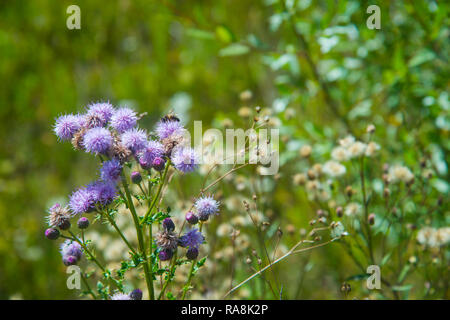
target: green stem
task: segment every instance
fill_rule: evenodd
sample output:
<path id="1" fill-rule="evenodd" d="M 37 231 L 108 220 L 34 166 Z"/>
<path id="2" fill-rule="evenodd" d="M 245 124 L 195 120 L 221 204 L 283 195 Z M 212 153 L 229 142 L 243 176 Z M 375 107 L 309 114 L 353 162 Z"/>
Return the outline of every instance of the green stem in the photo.
<path id="1" fill-rule="evenodd" d="M 184 300 L 187 292 L 189 289 L 193 275 L 193 272 L 198 259 L 194 259 L 191 266 L 186 284 L 183 289 L 183 293 L 181 299 Z M 202 232 L 203 224 L 204 223 L 200 223 L 200 226 L 199 231 Z"/>
<path id="2" fill-rule="evenodd" d="M 142 224 L 145 222 L 152 211 L 154 207 L 155 206 L 160 194 L 166 178 L 168 170 L 171 164 L 170 158 L 166 164 L 164 172 L 161 179 L 160 183 L 158 187 L 157 192 L 152 202 L 141 223 Z"/>
<path id="3" fill-rule="evenodd" d="M 135 256 L 137 254 L 133 247 L 132 246 L 128 241 L 119 228 L 112 217 L 106 212 L 103 213 L 114 228 L 128 247 L 132 252 Z"/>
<path id="4" fill-rule="evenodd" d="M 169 274 L 167 279 L 164 284 L 158 297 L 158 300 L 162 300 L 161 299 L 164 295 L 164 293 L 167 287 L 170 282 L 171 275 L 173 274 L 177 258 L 177 252 L 176 250 L 172 259 L 171 263 L 169 267 Z"/>
<path id="5" fill-rule="evenodd" d="M 97 300 L 97 298 L 90 287 L 87 280 L 84 275 L 85 274 L 81 273 L 81 278 L 86 288 L 86 289 L 90 295 L 91 295 L 94 300 Z"/>
<path id="6" fill-rule="evenodd" d="M 149 270 L 148 260 L 147 260 L 146 256 L 145 243 L 143 237 L 142 229 L 139 223 L 139 219 L 137 215 L 136 210 L 133 203 L 126 178 L 122 171 L 122 182 L 125 192 L 128 204 L 128 208 L 129 208 L 132 215 L 135 226 L 138 239 L 139 250 L 141 254 L 144 261 L 143 264 L 144 270 L 144 274 L 149 295 L 150 299 L 154 300 L 154 295 L 152 283 L 153 281 L 152 270 Z"/>

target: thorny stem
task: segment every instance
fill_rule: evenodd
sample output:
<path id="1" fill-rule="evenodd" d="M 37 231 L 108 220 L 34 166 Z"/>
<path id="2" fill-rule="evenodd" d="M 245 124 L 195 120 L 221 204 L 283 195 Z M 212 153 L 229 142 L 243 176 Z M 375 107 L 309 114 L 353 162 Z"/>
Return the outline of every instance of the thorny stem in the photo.
<path id="1" fill-rule="evenodd" d="M 103 266 L 95 257 L 83 242 L 79 239 L 76 236 L 71 230 L 69 230 L 67 231 L 71 234 L 72 238 L 66 237 L 64 237 L 75 241 L 79 243 L 82 247 L 85 252 L 90 258 L 101 270 L 105 275 L 107 272 L 107 271 Z M 110 277 L 110 278 L 118 289 L 122 291 L 121 286 L 114 278 Z"/>
<path id="2" fill-rule="evenodd" d="M 96 295 L 95 295 L 90 287 L 88 282 L 83 273 L 83 272 L 80 273 L 81 277 L 81 278 L 86 288 L 87 292 L 91 295 L 94 300 L 98 300 L 97 299 Z"/>
<path id="3" fill-rule="evenodd" d="M 164 172 L 161 179 L 160 183 L 158 187 L 157 192 L 149 208 L 141 222 L 142 225 L 146 220 L 152 211 L 158 199 L 165 181 L 169 167 L 170 167 L 171 163 L 170 159 L 169 159 L 166 164 Z"/>
<path id="4" fill-rule="evenodd" d="M 139 250 L 142 256 L 143 260 L 144 273 L 148 291 L 150 299 L 154 300 L 154 293 L 152 283 L 153 281 L 152 270 L 149 270 L 148 260 L 147 260 L 146 256 L 145 243 L 143 238 L 142 229 L 139 223 L 139 219 L 137 215 L 136 210 L 133 203 L 126 178 L 122 171 L 122 182 L 125 192 L 129 208 L 133 218 L 135 226 L 138 239 Z"/>
<path id="5" fill-rule="evenodd" d="M 100 214 L 104 215 L 114 228 L 125 243 L 134 255 L 135 253 L 136 255 L 136 251 L 123 234 L 117 225 L 112 217 L 106 212 L 100 212 Z"/>
<path id="6" fill-rule="evenodd" d="M 197 258 L 193 260 L 192 263 L 189 273 L 188 278 L 185 285 L 183 289 L 183 293 L 181 299 L 184 300 L 187 292 L 189 289 L 194 272 L 193 274 L 193 272 L 198 259 Z M 202 232 L 203 224 L 201 221 L 199 231 Z"/>

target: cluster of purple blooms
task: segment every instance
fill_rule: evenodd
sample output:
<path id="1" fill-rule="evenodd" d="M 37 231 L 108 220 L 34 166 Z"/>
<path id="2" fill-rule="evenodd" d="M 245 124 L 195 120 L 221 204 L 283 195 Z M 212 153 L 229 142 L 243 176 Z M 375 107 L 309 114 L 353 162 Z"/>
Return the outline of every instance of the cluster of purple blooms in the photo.
<path id="1" fill-rule="evenodd" d="M 174 233 L 175 227 L 174 223 L 170 218 L 166 218 L 163 222 L 163 231 L 158 234 L 157 239 L 157 245 L 159 249 L 159 257 L 161 261 L 166 261 L 171 259 L 178 245 L 179 246 L 187 249 L 186 256 L 188 259 L 193 260 L 197 258 L 199 253 L 199 248 L 205 239 L 201 232 L 196 227 L 179 237 Z M 197 214 L 191 211 L 186 214 L 186 220 L 190 225 L 194 225 L 201 221 L 203 222 L 208 220 L 210 215 L 217 215 L 219 211 L 219 202 L 215 200 L 212 196 L 204 196 L 197 199 L 194 205 L 197 211 Z"/>
<path id="2" fill-rule="evenodd" d="M 199 162 L 195 150 L 182 144 L 185 129 L 178 118 L 172 115 L 166 116 L 159 121 L 155 129 L 155 135 L 156 139 L 152 139 L 148 133 L 136 125 L 140 116 L 133 110 L 126 107 L 116 108 L 108 102 L 101 102 L 88 105 L 84 114 L 75 114 L 63 115 L 57 118 L 53 130 L 59 141 L 70 141 L 75 149 L 84 151 L 100 157 L 102 163 L 99 174 L 99 179 L 74 191 L 69 198 L 68 207 L 63 207 L 58 204 L 49 209 L 49 222 L 50 228 L 46 230 L 45 234 L 48 239 L 56 240 L 60 235 L 59 230 L 67 230 L 71 227 L 69 219 L 76 215 L 80 215 L 100 210 L 112 203 L 118 196 L 118 185 L 121 181 L 124 164 L 134 159 L 143 170 L 151 170 L 162 171 L 169 160 L 176 169 L 184 173 L 191 172 L 197 168 Z M 66 265 L 77 263 L 82 255 L 67 254 L 74 251 L 78 243 L 65 241 L 61 250 L 63 260 Z M 87 218 L 81 217 L 77 224 L 80 229 L 88 228 L 89 222 Z M 139 172 L 133 172 L 130 179 L 135 183 L 140 183 L 142 177 Z M 185 240 L 185 247 L 198 249 L 200 242 L 196 245 L 191 241 Z M 191 234 L 188 238 L 195 235 Z"/>

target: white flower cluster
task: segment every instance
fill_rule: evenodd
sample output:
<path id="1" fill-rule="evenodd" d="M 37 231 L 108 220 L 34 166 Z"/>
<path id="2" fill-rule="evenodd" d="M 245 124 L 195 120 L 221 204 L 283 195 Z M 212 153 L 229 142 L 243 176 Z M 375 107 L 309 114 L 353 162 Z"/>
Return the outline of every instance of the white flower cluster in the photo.
<path id="1" fill-rule="evenodd" d="M 446 245 L 450 242 L 450 227 L 435 228 L 429 227 L 425 227 L 418 231 L 417 237 L 417 241 L 421 244 L 429 247 L 436 248 Z"/>
<path id="2" fill-rule="evenodd" d="M 339 145 L 332 150 L 331 155 L 334 160 L 339 161 L 347 161 L 354 158 L 358 158 L 364 155 L 368 157 L 374 156 L 376 152 L 381 148 L 377 143 L 373 142 L 369 142 L 368 144 L 358 141 L 356 141 L 354 137 L 351 135 L 339 140 Z"/>

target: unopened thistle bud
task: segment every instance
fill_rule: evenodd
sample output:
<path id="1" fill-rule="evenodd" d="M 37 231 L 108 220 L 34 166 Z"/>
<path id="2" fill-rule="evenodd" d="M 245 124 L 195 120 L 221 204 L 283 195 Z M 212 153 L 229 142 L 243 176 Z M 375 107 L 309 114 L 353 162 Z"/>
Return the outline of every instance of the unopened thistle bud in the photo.
<path id="1" fill-rule="evenodd" d="M 165 167 L 165 162 L 163 158 L 157 157 L 153 160 L 152 167 L 157 171 L 162 171 Z"/>
<path id="2" fill-rule="evenodd" d="M 60 233 L 57 229 L 53 228 L 50 228 L 45 231 L 45 237 L 50 240 L 55 240 L 59 238 L 60 234 Z"/>
<path id="3" fill-rule="evenodd" d="M 78 259 L 74 256 L 65 256 L 64 255 L 63 260 L 64 265 L 68 266 L 72 265 L 75 265 L 77 263 Z"/>
<path id="4" fill-rule="evenodd" d="M 70 229 L 71 225 L 70 221 L 68 220 L 62 220 L 58 225 L 58 227 L 62 230 L 66 230 Z"/>
<path id="5" fill-rule="evenodd" d="M 188 223 L 194 225 L 198 223 L 199 219 L 193 212 L 189 211 L 186 215 L 185 218 Z"/>
<path id="6" fill-rule="evenodd" d="M 385 198 L 389 197 L 390 195 L 390 189 L 388 188 L 384 188 L 383 195 Z"/>
<path id="7" fill-rule="evenodd" d="M 140 173 L 141 172 L 135 171 L 131 173 L 131 179 L 132 183 L 137 184 L 138 184 L 142 181 L 142 177 Z"/>
<path id="8" fill-rule="evenodd" d="M 350 198 L 352 197 L 354 192 L 351 186 L 347 186 L 345 190 L 346 195 Z"/>
<path id="9" fill-rule="evenodd" d="M 351 287 L 350 284 L 347 283 L 343 283 L 341 287 L 341 291 L 345 294 L 347 294 L 351 291 Z"/>
<path id="10" fill-rule="evenodd" d="M 82 217 L 77 221 L 77 225 L 79 229 L 84 229 L 88 228 L 88 227 L 90 223 L 88 219 L 89 218 L 83 217 Z"/>
<path id="11" fill-rule="evenodd" d="M 336 208 L 336 213 L 338 217 L 342 217 L 343 215 L 343 208 L 340 206 Z"/>
<path id="12" fill-rule="evenodd" d="M 132 300 L 142 300 L 143 294 L 141 290 L 140 289 L 136 289 L 134 290 L 129 294 L 131 295 L 129 295 Z"/>
<path id="13" fill-rule="evenodd" d="M 173 254 L 172 250 L 163 250 L 159 252 L 159 255 L 160 261 L 167 261 L 171 259 L 173 255 Z"/>
<path id="14" fill-rule="evenodd" d="M 372 213 L 370 214 L 369 214 L 368 218 L 368 222 L 370 225 L 374 225 L 375 221 L 375 215 L 376 214 Z"/>
<path id="15" fill-rule="evenodd" d="M 162 225 L 163 223 L 163 226 L 166 230 L 170 232 L 170 231 L 174 231 L 175 229 L 175 225 L 171 218 L 170 219 L 169 217 L 164 219 Z"/>
<path id="16" fill-rule="evenodd" d="M 369 124 L 367 127 L 366 132 L 371 134 L 374 133 L 376 128 L 375 127 L 373 124 Z"/>
<path id="17" fill-rule="evenodd" d="M 187 250 L 186 255 L 187 259 L 191 260 L 195 260 L 198 257 L 199 251 L 197 248 L 193 247 L 192 247 Z"/>

